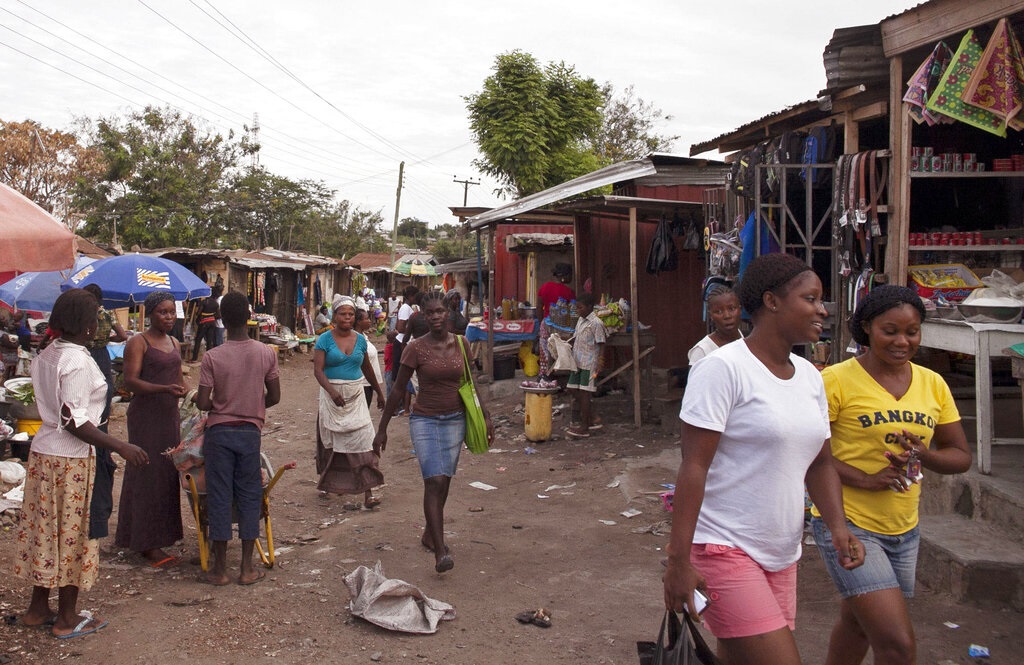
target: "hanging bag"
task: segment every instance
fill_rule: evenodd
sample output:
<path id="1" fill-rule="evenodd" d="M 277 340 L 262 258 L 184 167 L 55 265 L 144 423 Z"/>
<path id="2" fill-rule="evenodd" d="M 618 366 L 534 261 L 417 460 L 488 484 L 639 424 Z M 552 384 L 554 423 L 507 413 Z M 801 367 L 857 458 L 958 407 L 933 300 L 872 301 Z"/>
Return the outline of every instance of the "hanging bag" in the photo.
<path id="1" fill-rule="evenodd" d="M 471 453 L 486 453 L 489 448 L 486 421 L 470 371 L 464 340 L 461 336 L 456 336 L 464 359 L 464 370 L 463 379 L 458 391 L 461 400 L 464 406 L 466 426 L 465 442 Z"/>
<path id="2" fill-rule="evenodd" d="M 721 665 L 721 662 L 710 648 L 686 612 L 682 614 L 688 630 L 684 632 L 679 618 L 674 611 L 668 610 L 663 619 L 657 643 L 645 642 L 637 642 L 637 650 L 641 665 Z"/>
<path id="3" fill-rule="evenodd" d="M 553 360 L 551 368 L 554 372 L 563 370 L 573 372 L 578 370 L 573 354 L 570 342 L 562 339 L 557 333 L 552 333 L 548 338 L 547 342 L 548 354 Z"/>

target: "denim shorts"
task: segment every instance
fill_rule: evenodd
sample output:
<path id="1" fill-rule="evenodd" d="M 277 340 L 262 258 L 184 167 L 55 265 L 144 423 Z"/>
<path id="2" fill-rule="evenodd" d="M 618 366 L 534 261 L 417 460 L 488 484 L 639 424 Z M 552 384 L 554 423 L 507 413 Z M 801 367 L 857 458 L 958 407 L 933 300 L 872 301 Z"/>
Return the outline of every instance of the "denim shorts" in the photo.
<path id="1" fill-rule="evenodd" d="M 465 413 L 460 411 L 455 413 L 437 416 L 422 416 L 414 413 L 409 420 L 410 434 L 416 456 L 419 462 L 423 479 L 437 476 L 446 476 L 451 477 L 455 475 L 466 432 Z"/>
<path id="2" fill-rule="evenodd" d="M 846 570 L 840 565 L 838 555 L 831 542 L 831 532 L 821 518 L 813 518 L 811 523 L 815 540 L 829 573 L 842 597 L 847 598 L 889 588 L 899 588 L 905 598 L 912 598 L 914 593 L 916 568 L 920 539 L 918 526 L 900 535 L 892 536 L 869 531 L 847 522 L 848 529 L 863 543 L 865 554 L 865 564 L 852 570 Z"/>

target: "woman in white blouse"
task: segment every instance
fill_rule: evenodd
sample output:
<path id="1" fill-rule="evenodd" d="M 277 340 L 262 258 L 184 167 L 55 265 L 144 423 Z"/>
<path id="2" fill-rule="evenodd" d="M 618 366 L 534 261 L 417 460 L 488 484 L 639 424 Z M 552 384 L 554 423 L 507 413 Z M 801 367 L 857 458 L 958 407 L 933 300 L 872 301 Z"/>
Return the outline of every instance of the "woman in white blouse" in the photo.
<path id="1" fill-rule="evenodd" d="M 107 622 L 76 611 L 79 589 L 90 590 L 98 575 L 98 540 L 89 539 L 89 509 L 95 469 L 95 447 L 108 448 L 134 465 L 148 464 L 148 456 L 142 449 L 102 432 L 97 428 L 105 405 L 106 381 L 85 345 L 93 338 L 97 324 L 98 303 L 93 295 L 80 288 L 62 293 L 53 306 L 49 326 L 59 337 L 33 360 L 31 374 L 42 424 L 32 442 L 13 572 L 34 584 L 29 608 L 21 618 L 23 625 L 50 626 L 54 637 L 66 639 L 92 633 L 105 626 Z M 51 611 L 49 597 L 52 588 L 58 588 L 58 612 Z"/>

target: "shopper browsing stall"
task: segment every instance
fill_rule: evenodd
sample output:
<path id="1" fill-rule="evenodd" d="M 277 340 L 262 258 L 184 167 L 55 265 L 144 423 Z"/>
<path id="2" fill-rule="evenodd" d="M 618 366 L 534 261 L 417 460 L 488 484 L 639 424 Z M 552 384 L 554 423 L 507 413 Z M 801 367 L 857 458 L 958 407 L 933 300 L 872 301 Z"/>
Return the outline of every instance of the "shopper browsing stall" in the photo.
<path id="1" fill-rule="evenodd" d="M 578 369 L 570 373 L 567 385 L 578 405 L 580 420 L 578 424 L 568 428 L 565 433 L 571 438 L 588 438 L 591 430 L 599 429 L 603 426 L 592 418 L 591 399 L 596 390 L 596 381 L 602 366 L 602 352 L 606 337 L 604 324 L 594 313 L 595 298 L 592 294 L 584 293 L 576 300 L 576 306 L 579 317 L 573 343 L 573 357 Z"/>

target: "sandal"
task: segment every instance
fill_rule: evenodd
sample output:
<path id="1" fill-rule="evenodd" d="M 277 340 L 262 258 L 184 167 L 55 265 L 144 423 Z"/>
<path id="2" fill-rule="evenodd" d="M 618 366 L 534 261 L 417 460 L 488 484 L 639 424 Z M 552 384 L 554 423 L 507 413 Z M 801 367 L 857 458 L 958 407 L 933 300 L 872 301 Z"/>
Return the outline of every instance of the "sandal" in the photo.
<path id="1" fill-rule="evenodd" d="M 364 501 L 364 507 L 368 510 L 372 510 L 377 507 L 381 504 L 381 500 L 376 497 L 372 497 L 368 500 Z"/>
<path id="2" fill-rule="evenodd" d="M 443 573 L 448 571 L 454 568 L 454 562 L 450 555 L 446 554 L 440 559 L 436 562 L 435 567 L 435 571 L 438 573 Z"/>
<path id="3" fill-rule="evenodd" d="M 565 430 L 567 436 L 574 438 L 588 438 L 591 436 L 589 432 L 583 431 L 584 432 L 578 431 L 570 428 Z"/>

